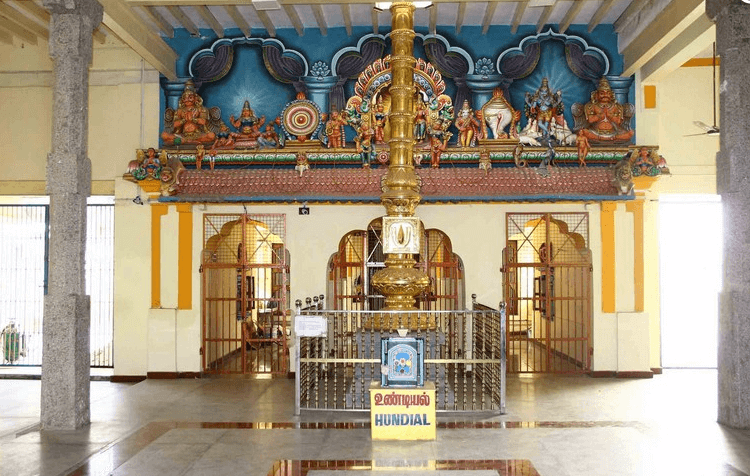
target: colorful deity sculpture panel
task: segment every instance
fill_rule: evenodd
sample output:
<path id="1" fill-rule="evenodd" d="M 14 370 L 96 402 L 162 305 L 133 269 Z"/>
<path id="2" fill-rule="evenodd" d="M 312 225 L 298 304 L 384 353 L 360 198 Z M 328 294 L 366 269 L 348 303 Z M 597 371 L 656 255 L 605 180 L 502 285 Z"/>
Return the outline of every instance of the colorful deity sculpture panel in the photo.
<path id="1" fill-rule="evenodd" d="M 552 137 L 558 144 L 570 145 L 575 143 L 575 136 L 570 129 L 564 117 L 564 104 L 561 89 L 553 93 L 547 78 L 543 78 L 540 87 L 532 94 L 527 92 L 524 99 L 524 112 L 527 119 L 527 124 L 519 134 L 519 140 L 526 145 L 539 146 L 545 145 Z"/>
<path id="2" fill-rule="evenodd" d="M 217 139 L 215 129 L 219 128 L 220 118 L 220 111 L 217 107 L 210 110 L 203 105 L 203 100 L 198 94 L 192 81 L 188 80 L 181 96 L 176 110 L 167 107 L 164 119 L 165 127 L 161 136 L 165 145 L 187 145 L 203 143 L 212 143 Z"/>
<path id="3" fill-rule="evenodd" d="M 599 144 L 620 144 L 627 143 L 632 139 L 634 132 L 630 126 L 630 121 L 634 113 L 634 106 L 628 103 L 620 104 L 616 99 L 609 82 L 606 78 L 601 78 L 595 91 L 591 93 L 590 101 L 583 105 L 575 102 L 571 109 L 575 122 L 575 129 L 582 132 L 592 145 Z"/>

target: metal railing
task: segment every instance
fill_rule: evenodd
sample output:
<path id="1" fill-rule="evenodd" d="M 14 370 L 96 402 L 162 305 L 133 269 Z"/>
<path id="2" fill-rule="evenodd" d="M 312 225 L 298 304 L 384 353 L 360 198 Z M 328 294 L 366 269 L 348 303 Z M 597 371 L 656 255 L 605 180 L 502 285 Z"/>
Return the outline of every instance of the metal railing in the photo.
<path id="1" fill-rule="evenodd" d="M 301 316 L 318 316 L 324 318 L 327 329 L 317 337 L 295 336 L 296 411 L 305 410 L 369 410 L 368 388 L 371 382 L 381 380 L 381 338 L 396 336 L 398 328 L 410 328 L 408 336 L 425 338 L 425 381 L 434 381 L 436 389 L 436 410 L 441 411 L 490 411 L 505 412 L 505 312 L 476 304 L 474 310 L 452 311 L 367 311 L 323 310 L 321 305 L 309 305 L 304 310 L 298 300 L 295 321 Z M 389 323 L 386 329 L 382 323 Z"/>

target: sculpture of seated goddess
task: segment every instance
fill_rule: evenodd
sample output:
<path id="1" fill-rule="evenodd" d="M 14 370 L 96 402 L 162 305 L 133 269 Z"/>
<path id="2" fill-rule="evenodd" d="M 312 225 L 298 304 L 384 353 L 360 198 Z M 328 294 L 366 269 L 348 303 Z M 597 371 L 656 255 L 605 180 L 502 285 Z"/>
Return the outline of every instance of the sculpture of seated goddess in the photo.
<path id="1" fill-rule="evenodd" d="M 209 129 L 210 114 L 208 109 L 203 106 L 203 100 L 197 93 L 193 82 L 189 80 L 185 83 L 185 88 L 180 98 L 176 112 L 168 108 L 168 112 L 173 111 L 173 116 L 170 121 L 169 114 L 165 114 L 165 130 L 161 136 L 166 145 L 195 144 L 213 142 L 216 138 L 216 134 Z"/>
<path id="2" fill-rule="evenodd" d="M 232 114 L 229 119 L 230 124 L 236 128 L 238 132 L 232 133 L 235 143 L 237 147 L 244 147 L 253 148 L 258 147 L 258 139 L 262 133 L 261 128 L 267 119 L 263 115 L 259 120 L 255 115 L 247 100 L 246 99 L 239 117 L 235 118 Z"/>
<path id="3" fill-rule="evenodd" d="M 597 89 L 591 93 L 591 100 L 584 105 L 574 104 L 572 110 L 575 121 L 575 129 L 581 131 L 591 144 L 607 144 L 629 142 L 635 132 L 630 127 L 630 120 L 634 111 L 634 106 L 628 103 L 621 105 L 616 99 L 607 78 L 601 78 Z"/>

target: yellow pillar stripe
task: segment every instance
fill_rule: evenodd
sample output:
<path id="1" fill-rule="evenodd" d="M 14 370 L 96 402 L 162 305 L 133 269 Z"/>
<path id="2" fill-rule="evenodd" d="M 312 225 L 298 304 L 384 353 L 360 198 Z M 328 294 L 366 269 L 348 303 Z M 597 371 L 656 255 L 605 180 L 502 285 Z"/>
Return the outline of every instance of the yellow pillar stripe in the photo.
<path id="1" fill-rule="evenodd" d="M 177 303 L 178 309 L 183 309 L 187 310 L 192 309 L 192 253 L 193 249 L 192 242 L 193 220 L 191 204 L 177 204 L 177 211 L 179 215 L 178 227 L 179 231 L 178 236 L 178 296 Z"/>
<path id="2" fill-rule="evenodd" d="M 161 281 L 160 277 L 161 267 L 161 217 L 166 214 L 168 210 L 168 206 L 164 204 L 155 203 L 151 205 L 152 218 L 151 229 L 151 308 L 157 308 L 161 307 L 160 294 L 160 287 Z"/>
<path id="3" fill-rule="evenodd" d="M 635 304 L 635 312 L 643 312 L 645 307 L 644 276 L 645 272 L 644 257 L 644 201 L 640 199 L 626 203 L 626 211 L 633 213 L 634 223 L 634 282 Z"/>
<path id="4" fill-rule="evenodd" d="M 617 202 L 601 202 L 601 227 L 602 249 L 602 312 L 609 313 L 614 313 L 616 309 L 616 281 L 615 258 L 615 223 L 614 214 L 617 207 Z"/>
<path id="5" fill-rule="evenodd" d="M 644 85 L 644 109 L 652 109 L 656 108 L 656 86 L 652 85 Z"/>

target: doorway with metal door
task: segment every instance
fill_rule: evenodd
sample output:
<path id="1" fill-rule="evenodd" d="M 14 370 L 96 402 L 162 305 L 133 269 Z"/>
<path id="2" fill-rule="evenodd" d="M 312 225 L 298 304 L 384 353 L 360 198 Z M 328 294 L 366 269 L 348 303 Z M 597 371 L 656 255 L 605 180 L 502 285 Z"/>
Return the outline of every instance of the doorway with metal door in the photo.
<path id="1" fill-rule="evenodd" d="M 591 354 L 592 276 L 591 252 L 588 247 L 588 213 L 507 213 L 506 218 L 507 229 L 506 246 L 503 252 L 503 268 L 504 298 L 506 307 L 507 369 L 508 373 L 581 373 L 589 371 Z"/>
<path id="2" fill-rule="evenodd" d="M 286 375 L 288 371 L 288 341 L 290 333 L 288 291 L 289 256 L 285 248 L 286 223 L 284 214 L 205 214 L 204 219 L 204 240 L 201 269 L 202 279 L 202 367 L 204 372 L 220 374 L 275 374 Z"/>

